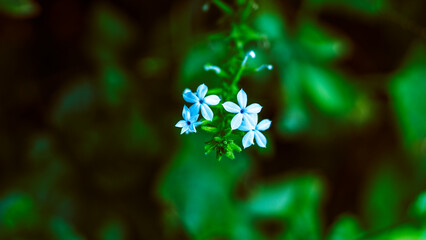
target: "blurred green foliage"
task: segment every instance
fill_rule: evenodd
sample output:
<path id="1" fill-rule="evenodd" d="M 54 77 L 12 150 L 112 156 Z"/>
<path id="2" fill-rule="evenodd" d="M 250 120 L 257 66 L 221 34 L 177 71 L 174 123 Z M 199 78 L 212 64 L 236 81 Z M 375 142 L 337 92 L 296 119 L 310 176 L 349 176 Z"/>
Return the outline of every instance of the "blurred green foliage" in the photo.
<path id="1" fill-rule="evenodd" d="M 362 236 L 363 231 L 359 225 L 358 220 L 353 217 L 354 216 L 346 215 L 342 215 L 337 219 L 332 228 L 329 235 L 328 235 L 327 239 L 332 240 L 336 240 L 355 239 L 360 238 L 361 234 Z"/>
<path id="2" fill-rule="evenodd" d="M 423 171 L 426 170 L 426 164 L 424 160 L 426 159 L 426 152 L 424 148 L 424 142 L 426 138 L 426 96 L 425 92 L 426 86 L 426 82 L 424 79 L 426 69 L 424 67 L 426 63 L 426 51 L 423 46 L 414 46 L 406 60 L 405 66 L 399 71 L 392 76 L 392 81 L 390 85 L 390 91 L 392 98 L 395 111 L 400 128 L 403 142 L 408 151 L 415 155 L 420 161 L 415 163 L 416 166 L 421 167 Z"/>
<path id="3" fill-rule="evenodd" d="M 2 82 L 0 93 L 0 239 L 310 239 L 426 239 L 426 66 L 424 1 L 371 0 L 349 1 L 325 0 L 284 1 L 184 1 L 177 3 L 158 1 L 64 1 L 0 0 L 0 71 Z M 204 134 L 179 136 L 173 125 L 180 116 L 181 93 L 185 87 L 193 88 L 202 81 L 213 88 L 221 86 L 215 73 L 203 71 L 204 64 L 220 65 L 239 53 L 238 46 L 255 50 L 257 56 L 247 67 L 254 67 L 264 63 L 273 64 L 273 70 L 242 77 L 241 87 L 250 90 L 253 100 L 262 99 L 264 112 L 275 122 L 268 139 L 269 148 L 262 151 L 250 150 L 235 154 L 235 159 L 217 162 L 213 156 L 205 155 L 202 145 L 209 140 Z M 238 36 L 239 42 L 231 43 L 230 38 Z"/>
<path id="4" fill-rule="evenodd" d="M 30 196 L 20 193 L 10 193 L 7 197 L 3 198 L 0 208 L 0 216 L 2 229 L 7 233 L 13 232 L 17 232 L 21 229 L 27 229 L 32 227 L 36 224 L 37 216 L 37 212 L 34 201 Z"/>
<path id="5" fill-rule="evenodd" d="M 279 239 L 293 239 L 297 238 L 320 239 L 321 234 L 320 219 L 320 205 L 324 187 L 321 178 L 312 174 L 297 174 L 265 184 L 257 184 L 252 189 L 247 186 L 243 187 L 248 196 L 238 196 L 237 189 L 241 183 L 241 176 L 248 175 L 247 170 L 251 168 L 253 164 L 251 160 L 243 154 L 239 154 L 235 161 L 223 161 L 219 164 L 215 163 L 213 156 L 203 157 L 203 151 L 199 149 L 196 143 L 202 141 L 204 135 L 193 137 L 186 137 L 183 145 L 190 146 L 184 149 L 176 156 L 176 160 L 169 166 L 163 174 L 164 178 L 160 185 L 159 194 L 170 206 L 174 218 L 180 220 L 194 239 L 212 239 L 216 238 L 237 239 L 266 239 L 269 234 L 275 235 Z M 277 232 L 262 229 L 262 224 L 269 224 L 270 220 L 275 222 L 278 226 Z M 189 186 L 192 191 L 187 191 Z M 173 222 L 178 220 L 167 220 Z"/>
<path id="6" fill-rule="evenodd" d="M 39 13 L 40 9 L 40 8 L 36 1 L 30 0 L 1 0 L 0 3 L 0 11 L 4 14 L 6 14 L 12 17 L 19 18 L 23 18 L 32 17 Z"/>
<path id="7" fill-rule="evenodd" d="M 386 7 L 387 1 L 388 0 L 346 0 L 348 1 L 340 0 L 308 0 L 307 5 L 311 7 L 318 7 L 331 6 L 338 7 L 340 6 L 353 11 L 359 11 L 372 14 L 375 14 L 382 10 Z"/>

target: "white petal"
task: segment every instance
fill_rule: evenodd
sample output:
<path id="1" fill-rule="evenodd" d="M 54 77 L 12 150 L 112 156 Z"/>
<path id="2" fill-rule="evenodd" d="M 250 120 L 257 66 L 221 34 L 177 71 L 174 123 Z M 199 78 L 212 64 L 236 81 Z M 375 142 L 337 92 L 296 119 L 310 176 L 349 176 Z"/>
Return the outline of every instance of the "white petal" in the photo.
<path id="1" fill-rule="evenodd" d="M 193 93 L 191 92 L 187 92 L 183 94 L 183 96 L 184 100 L 190 103 L 195 103 L 199 101 L 199 98 Z"/>
<path id="2" fill-rule="evenodd" d="M 186 88 L 183 92 L 183 94 L 188 93 L 186 92 L 190 92 L 192 91 L 188 88 Z"/>
<path id="3" fill-rule="evenodd" d="M 199 116 L 198 114 L 191 116 L 192 117 L 188 120 L 192 123 L 196 122 Z"/>
<path id="4" fill-rule="evenodd" d="M 190 115 L 193 116 L 199 114 L 200 108 L 200 103 L 197 102 L 193 104 L 189 109 Z"/>
<path id="5" fill-rule="evenodd" d="M 257 125 L 258 119 L 258 114 L 252 114 L 244 113 L 243 116 L 244 116 L 244 120 L 246 121 L 254 127 Z"/>
<path id="6" fill-rule="evenodd" d="M 193 123 L 194 127 L 196 127 L 202 124 L 201 122 L 195 122 Z"/>
<path id="7" fill-rule="evenodd" d="M 238 105 L 232 102 L 228 101 L 223 104 L 222 104 L 225 110 L 231 113 L 240 113 L 241 109 Z"/>
<path id="8" fill-rule="evenodd" d="M 254 132 L 252 131 L 248 131 L 245 135 L 242 140 L 243 147 L 246 148 L 254 144 L 253 137 L 254 139 Z"/>
<path id="9" fill-rule="evenodd" d="M 252 104 L 246 107 L 246 111 L 251 114 L 256 114 L 260 112 L 262 108 L 263 107 L 259 104 L 256 103 Z"/>
<path id="10" fill-rule="evenodd" d="M 185 104 L 182 112 L 182 116 L 184 120 L 189 120 L 190 116 L 190 111 L 186 105 Z"/>
<path id="11" fill-rule="evenodd" d="M 213 117 L 213 113 L 209 106 L 206 104 L 202 104 L 201 107 L 201 112 L 203 117 L 207 120 L 211 121 Z"/>
<path id="12" fill-rule="evenodd" d="M 185 126 L 186 125 L 187 125 L 185 120 L 181 120 L 174 126 L 176 127 L 180 127 L 181 128 Z"/>
<path id="13" fill-rule="evenodd" d="M 208 90 L 208 88 L 205 84 L 201 84 L 197 89 L 197 94 L 200 99 L 204 99 L 205 96 Z"/>
<path id="14" fill-rule="evenodd" d="M 235 115 L 231 121 L 231 129 L 233 130 L 239 128 L 242 122 L 243 115 L 240 113 L 239 113 Z"/>
<path id="15" fill-rule="evenodd" d="M 181 134 L 186 133 L 184 132 L 188 133 L 188 129 L 189 131 L 188 126 L 189 125 L 184 125 L 186 126 L 182 127 L 181 132 Z"/>
<path id="16" fill-rule="evenodd" d="M 217 105 L 220 101 L 221 99 L 216 95 L 210 95 L 204 98 L 204 102 L 208 104 L 209 105 Z"/>
<path id="17" fill-rule="evenodd" d="M 241 108 L 245 108 L 247 105 L 247 95 L 243 89 L 242 89 L 238 92 L 237 97 L 237 99 L 239 104 Z"/>
<path id="18" fill-rule="evenodd" d="M 256 130 L 255 129 L 254 134 L 255 138 L 258 145 L 263 148 L 266 148 L 266 145 L 267 141 L 265 136 L 260 132 Z"/>
<path id="19" fill-rule="evenodd" d="M 256 127 L 256 129 L 260 131 L 264 131 L 270 128 L 271 122 L 269 119 L 265 119 L 261 121 Z"/>
<path id="20" fill-rule="evenodd" d="M 242 122 L 239 128 L 238 129 L 238 130 L 245 131 L 254 130 L 254 127 L 246 120 L 242 121 Z"/>
<path id="21" fill-rule="evenodd" d="M 190 124 L 189 127 L 189 132 L 196 132 L 196 130 L 194 124 Z"/>

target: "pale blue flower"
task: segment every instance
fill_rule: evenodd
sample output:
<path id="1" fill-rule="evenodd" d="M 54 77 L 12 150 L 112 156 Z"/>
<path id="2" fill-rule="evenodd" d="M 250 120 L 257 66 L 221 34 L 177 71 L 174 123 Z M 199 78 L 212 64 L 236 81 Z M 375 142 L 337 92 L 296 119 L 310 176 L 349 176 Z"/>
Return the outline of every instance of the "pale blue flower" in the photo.
<path id="1" fill-rule="evenodd" d="M 254 144 L 254 139 L 256 139 L 256 143 L 262 148 L 266 148 L 267 141 L 266 138 L 260 131 L 264 131 L 270 128 L 271 122 L 269 119 L 265 119 L 258 123 L 257 124 L 258 120 L 257 115 L 256 116 L 252 118 L 253 122 L 249 121 L 244 121 L 238 129 L 242 131 L 248 131 L 244 136 L 242 140 L 243 147 L 245 148 L 249 147 Z"/>
<path id="2" fill-rule="evenodd" d="M 221 100 L 217 95 L 213 95 L 205 96 L 208 90 L 208 88 L 205 84 L 201 84 L 197 89 L 197 90 L 196 94 L 192 93 L 189 89 L 186 89 L 183 94 L 183 98 L 188 102 L 190 103 L 194 103 L 190 108 L 191 113 L 194 112 L 192 113 L 198 114 L 201 108 L 201 113 L 203 117 L 207 120 L 211 121 L 212 120 L 214 115 L 212 111 L 209 106 L 210 105 L 217 105 Z"/>
<path id="3" fill-rule="evenodd" d="M 190 111 L 187 106 L 184 106 L 182 113 L 182 116 L 184 120 L 181 120 L 174 126 L 182 128 L 181 130 L 181 134 L 185 133 L 187 134 L 191 132 L 196 132 L 196 127 L 200 125 L 202 123 L 197 121 L 199 114 Z"/>
<path id="4" fill-rule="evenodd" d="M 222 104 L 225 110 L 231 113 L 236 113 L 236 114 L 231 121 L 231 129 L 233 130 L 239 128 L 243 120 L 252 122 L 252 119 L 255 115 L 257 119 L 257 114 L 261 111 L 262 107 L 262 106 L 256 103 L 250 104 L 252 105 L 247 106 L 247 95 L 242 88 L 237 94 L 237 98 L 239 106 L 236 104 L 232 102 L 228 101 L 223 104 Z"/>

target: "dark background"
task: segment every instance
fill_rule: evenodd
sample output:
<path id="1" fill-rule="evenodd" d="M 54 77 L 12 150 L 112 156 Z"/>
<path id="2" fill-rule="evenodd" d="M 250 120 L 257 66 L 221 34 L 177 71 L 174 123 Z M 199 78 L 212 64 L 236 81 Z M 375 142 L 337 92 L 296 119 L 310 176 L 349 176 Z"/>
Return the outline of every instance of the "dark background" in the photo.
<path id="1" fill-rule="evenodd" d="M 163 182 L 172 171 L 171 162 L 183 157 L 178 154 L 190 143 L 202 151 L 204 140 L 189 143 L 191 136 L 180 136 L 174 125 L 180 118 L 182 104 L 181 93 L 186 86 L 194 89 L 203 82 L 209 85 L 214 77 L 199 70 L 206 78 L 186 78 L 182 71 L 188 52 L 208 41 L 206 37 L 210 32 L 227 31 L 228 25 L 219 21 L 223 13 L 212 3 L 208 12 L 201 11 L 204 1 L 95 1 L 61 0 L 57 1 L 33 1 L 34 11 L 16 10 L 2 6 L 0 18 L 0 144 L 0 236 L 6 239 L 182 239 L 197 235 L 181 218 L 178 207 L 170 209 L 169 198 L 162 195 Z M 412 53 L 425 57 L 423 50 L 413 50 L 414 45 L 424 46 L 426 35 L 425 1 L 387 1 L 387 7 L 371 12 L 345 6 L 336 1 L 329 1 L 319 6 L 303 1 L 259 1 L 260 12 L 272 9 L 282 17 L 290 42 L 296 42 L 301 19 L 310 18 L 351 44 L 348 53 L 325 64 L 319 59 L 321 69 L 336 69 L 343 74 L 345 80 L 361 89 L 366 94 L 369 115 L 358 123 L 353 123 L 350 117 L 341 117 L 340 112 L 323 113 L 306 94 L 305 109 L 309 114 L 309 126 L 290 134 L 280 125 L 289 103 L 281 100 L 289 95 L 282 73 L 286 74 L 276 57 L 280 55 L 273 47 L 278 40 L 270 40 L 271 47 L 264 49 L 265 59 L 276 67 L 272 72 L 245 78 L 240 85 L 264 107 L 262 114 L 273 121 L 273 127 L 266 133 L 270 147 L 266 152 L 253 147 L 245 153 L 250 159 L 249 171 L 240 175 L 245 179 L 236 181 L 235 199 L 246 199 L 258 183 L 280 178 L 288 173 L 314 172 L 320 174 L 325 186 L 320 217 L 324 235 L 342 212 L 357 215 L 363 228 L 375 230 L 388 226 L 386 221 L 375 224 L 370 219 L 387 218 L 369 211 L 370 195 L 377 191 L 380 200 L 399 195 L 393 206 L 392 225 L 404 221 L 408 207 L 425 186 L 425 132 L 418 132 L 419 140 L 412 140 L 405 125 L 424 124 L 426 85 L 414 87 L 419 93 L 408 110 L 402 106 L 405 100 L 391 84 L 407 66 Z M 258 228 L 266 234 L 287 231 L 284 227 L 267 222 Z M 178 222 L 174 225 L 164 220 L 164 215 L 177 210 Z M 238 154 L 235 160 L 225 159 L 216 163 L 213 157 L 207 159 L 220 167 L 224 160 L 231 163 L 239 160 Z M 204 65 L 204 58 L 200 57 L 195 64 Z"/>

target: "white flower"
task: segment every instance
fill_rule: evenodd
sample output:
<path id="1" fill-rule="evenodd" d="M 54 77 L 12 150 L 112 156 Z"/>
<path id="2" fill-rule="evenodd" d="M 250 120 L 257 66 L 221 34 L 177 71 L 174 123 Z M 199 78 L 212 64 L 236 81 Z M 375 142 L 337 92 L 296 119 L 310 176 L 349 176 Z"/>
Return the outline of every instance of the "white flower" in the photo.
<path id="1" fill-rule="evenodd" d="M 262 107 L 262 106 L 256 103 L 247 106 L 247 95 L 242 88 L 237 94 L 237 98 L 239 105 L 229 101 L 222 104 L 225 110 L 231 113 L 236 113 L 231 122 L 231 129 L 233 130 L 239 128 L 242 122 L 243 117 L 245 121 L 249 121 L 253 122 L 252 119 L 253 118 L 255 114 L 257 119 L 257 114 L 261 111 Z"/>
<path id="2" fill-rule="evenodd" d="M 217 95 L 213 95 L 205 96 L 208 90 L 208 88 L 205 84 L 201 84 L 197 89 L 197 90 L 196 94 L 192 93 L 190 90 L 186 89 L 183 94 L 183 97 L 187 102 L 191 103 L 195 103 L 190 107 L 191 114 L 193 112 L 196 114 L 198 114 L 201 108 L 201 113 L 203 117 L 207 120 L 211 121 L 213 118 L 213 113 L 209 106 L 210 105 L 217 105 L 220 101 L 221 100 Z"/>
<path id="3" fill-rule="evenodd" d="M 246 148 L 252 145 L 254 145 L 254 139 L 256 139 L 257 144 L 261 147 L 266 148 L 267 141 L 266 138 L 260 131 L 264 131 L 270 128 L 271 122 L 268 118 L 263 120 L 259 123 L 256 122 L 258 121 L 257 116 L 252 118 L 254 124 L 250 123 L 252 122 L 244 121 L 239 128 L 239 130 L 244 131 L 248 131 L 245 135 L 242 140 L 243 147 Z"/>
<path id="4" fill-rule="evenodd" d="M 185 133 L 187 134 L 191 132 L 196 132 L 196 127 L 202 123 L 197 121 L 199 114 L 190 111 L 187 106 L 184 106 L 182 114 L 184 120 L 181 120 L 174 126 L 182 128 L 181 133 L 181 134 Z"/>

